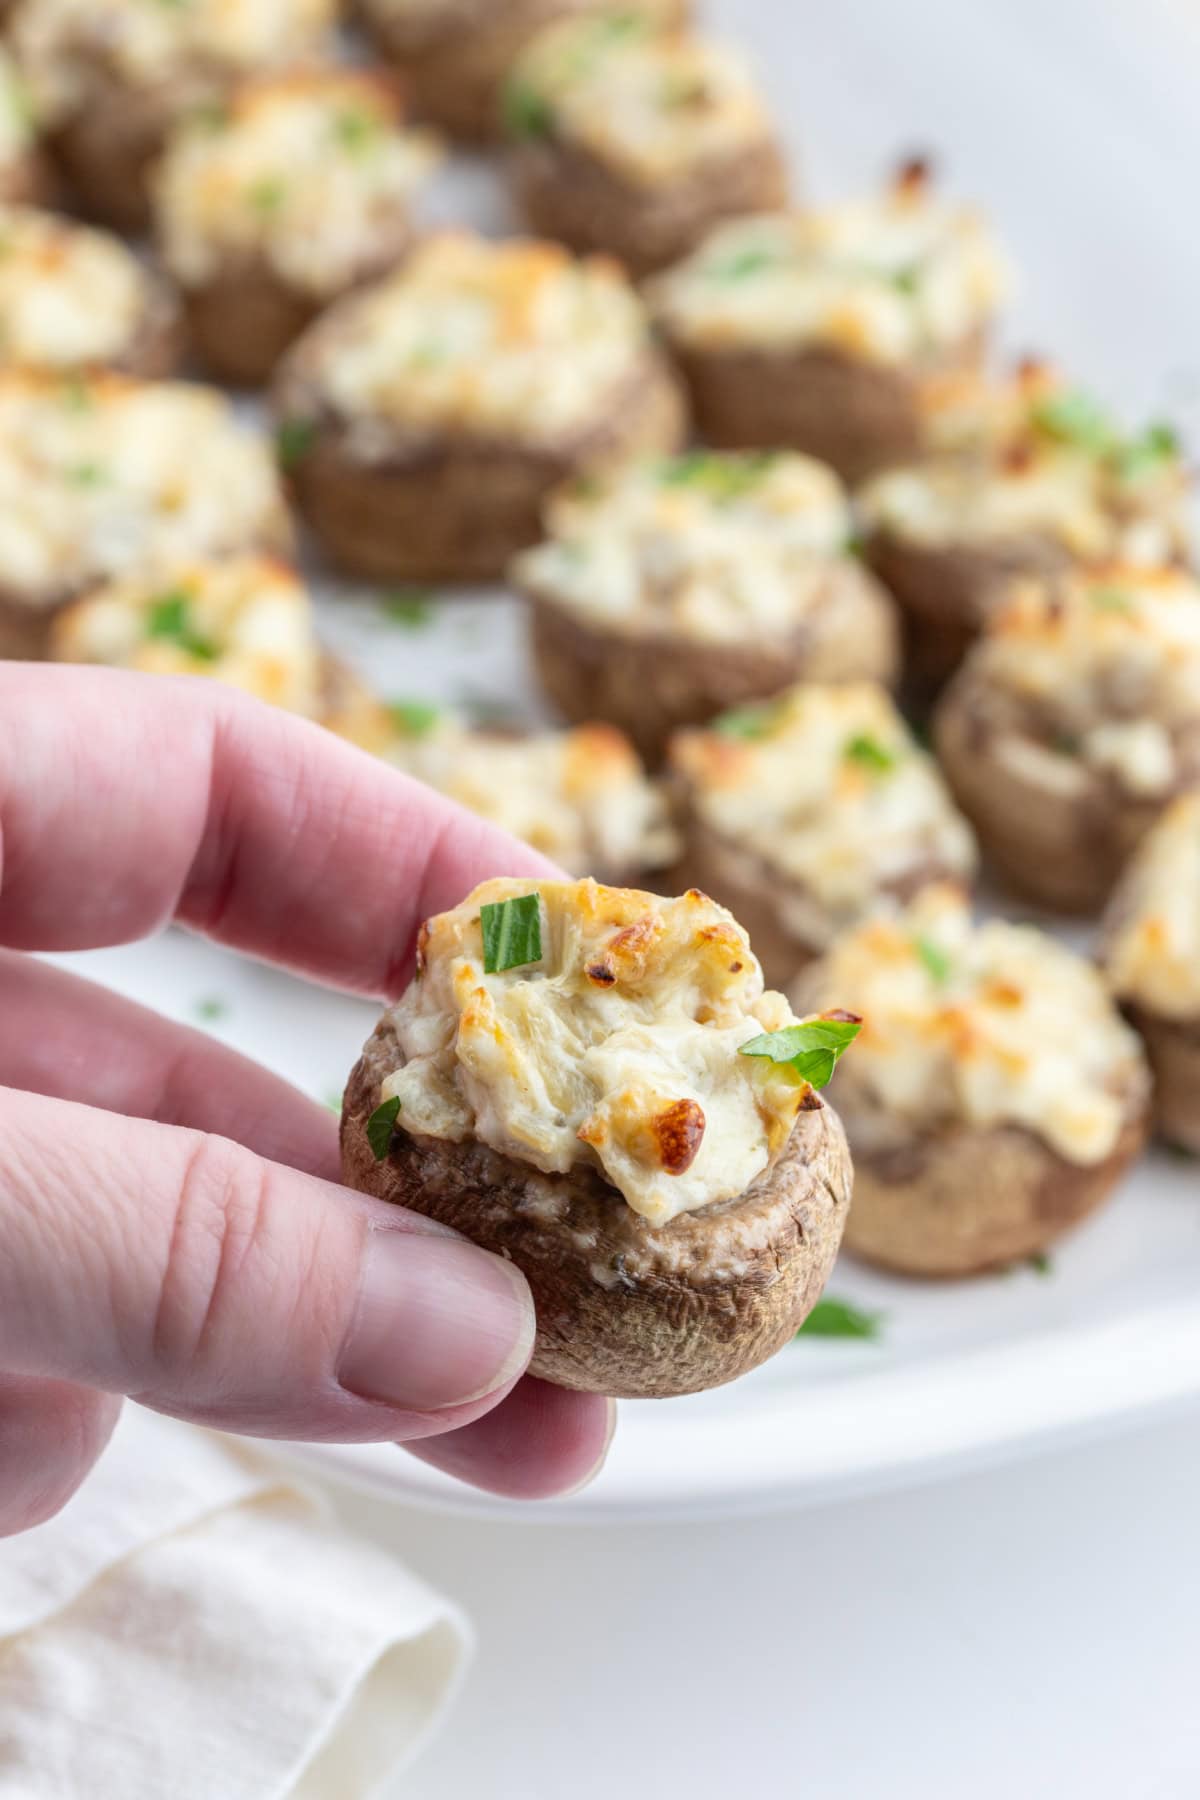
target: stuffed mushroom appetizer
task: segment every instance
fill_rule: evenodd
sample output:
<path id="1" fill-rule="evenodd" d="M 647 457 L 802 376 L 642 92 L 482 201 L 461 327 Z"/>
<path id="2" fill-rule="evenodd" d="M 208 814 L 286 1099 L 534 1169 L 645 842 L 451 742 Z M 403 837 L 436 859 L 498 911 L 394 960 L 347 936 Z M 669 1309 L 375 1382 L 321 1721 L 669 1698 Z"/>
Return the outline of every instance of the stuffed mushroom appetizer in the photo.
<path id="1" fill-rule="evenodd" d="M 853 525 L 847 496 L 832 470 L 798 454 L 688 452 L 673 458 L 638 461 L 603 481 L 586 478 L 555 495 L 547 513 L 547 541 L 516 559 L 512 577 L 531 602 L 533 650 L 541 683 L 568 719 L 605 718 L 623 727 L 650 761 L 658 761 L 672 731 L 799 681 L 896 680 L 899 662 L 897 621 L 891 601 L 854 553 Z"/>
<path id="2" fill-rule="evenodd" d="M 991 320 L 1009 287 L 1005 259 L 976 213 L 934 196 L 925 164 L 913 161 L 880 197 L 801 214 L 751 217 L 721 225 L 687 258 L 655 279 L 649 290 L 651 305 L 687 378 L 699 427 L 708 440 L 721 447 L 787 446 L 818 456 L 851 482 L 911 457 L 922 449 L 921 387 L 930 377 L 977 365 Z"/>
<path id="3" fill-rule="evenodd" d="M 0 205 L 0 366 L 63 372 L 106 366 L 144 377 L 168 374 L 182 350 L 179 311 L 172 292 L 115 237 L 38 208 Z"/>
<path id="4" fill-rule="evenodd" d="M 721 219 L 778 208 L 787 201 L 787 172 L 772 122 L 750 72 L 736 52 L 685 31 L 664 32 L 636 10 L 612 10 L 563 21 L 540 32 L 514 66 L 504 86 L 504 124 L 514 144 L 513 164 L 518 196 L 533 229 L 582 251 L 609 251 L 639 274 L 684 257 Z"/>
<path id="5" fill-rule="evenodd" d="M 576 260 L 560 246 L 529 240 L 491 242 L 466 233 L 429 238 L 392 276 L 334 305 L 285 356 L 275 392 L 281 451 L 300 508 L 333 561 L 351 573 L 383 580 L 482 580 L 502 574 L 511 555 L 536 538 L 546 494 L 571 475 L 601 471 L 638 453 L 674 450 L 683 430 L 683 406 L 673 378 L 652 342 L 641 304 L 616 264 L 599 257 Z"/>
<path id="6" fill-rule="evenodd" d="M 887 693 L 871 683 L 834 687 L 799 685 L 769 702 L 728 712 L 707 729 L 683 731 L 671 742 L 670 767 L 678 787 L 686 837 L 685 860 L 675 877 L 709 891 L 747 924 L 768 979 L 781 984 L 826 950 L 837 935 L 886 904 L 905 900 L 940 877 L 969 882 L 977 862 L 972 834 L 950 799 L 933 758 L 916 744 Z"/>
<path id="7" fill-rule="evenodd" d="M 1144 1041 L 1154 1075 L 1154 1105 L 1157 1128 L 1168 1141 L 1200 1155 L 1200 789 L 1176 798 L 1142 842 L 1120 880 L 1106 916 L 1100 961 L 1110 988 Z"/>
<path id="8" fill-rule="evenodd" d="M 269 447 L 239 423 L 227 399 L 213 391 L 184 383 L 144 382 L 111 372 L 90 376 L 0 371 L 0 656 L 44 656 L 52 620 L 61 607 L 111 577 L 168 562 L 253 547 L 286 552 L 291 530 Z"/>
<path id="9" fill-rule="evenodd" d="M 529 1279 L 539 1319 L 531 1372 L 566 1387 L 632 1397 L 656 1397 L 710 1388 L 754 1368 L 790 1340 L 817 1298 L 832 1265 L 848 1209 L 851 1172 L 841 1127 L 816 1092 L 858 1027 L 845 1012 L 797 1021 L 780 995 L 766 991 L 747 937 L 729 914 L 696 891 L 675 899 L 593 883 L 500 879 L 481 884 L 458 908 L 429 920 L 420 933 L 417 974 L 398 1004 L 385 1013 L 347 1085 L 342 1124 L 343 1172 L 347 1184 L 434 1217 L 517 1264 Z"/>
<path id="10" fill-rule="evenodd" d="M 53 163 L 87 212 L 122 230 L 141 231 L 150 223 L 150 180 L 170 123 L 185 113 L 214 105 L 237 79 L 256 71 L 284 67 L 318 51 L 327 40 L 337 11 L 337 0 L 145 0 L 18 0 L 10 25 L 10 40 L 28 86 Z"/>
<path id="11" fill-rule="evenodd" d="M 379 50 L 399 69 L 421 115 L 462 139 L 490 139 L 501 130 L 501 88 L 510 67 L 531 37 L 550 22 L 601 10 L 606 0 L 358 0 L 358 15 Z M 687 15 L 687 0 L 631 0 L 624 10 L 664 22 L 677 22 Z"/>
<path id="12" fill-rule="evenodd" d="M 978 835 L 982 850 L 1015 891 L 1049 908 L 1084 914 L 1100 910 L 1131 852 L 1172 796 L 1200 779 L 1200 581 L 1180 567 L 1113 565 L 1018 583 L 942 697 L 934 719 L 935 744 L 952 788 Z"/>
<path id="13" fill-rule="evenodd" d="M 586 723 L 571 730 L 522 733 L 470 729 L 449 712 L 418 703 L 398 703 L 393 709 L 397 730 L 389 758 L 410 773 L 534 847 L 568 872 L 622 885 L 674 863 L 679 843 L 662 789 L 648 779 L 634 747 L 621 732 L 606 723 Z"/>
<path id="14" fill-rule="evenodd" d="M 154 674 L 199 676 L 236 688 L 270 704 L 314 720 L 372 751 L 382 752 L 392 740 L 391 713 L 348 668 L 323 649 L 316 634 L 311 597 L 294 568 L 277 558 L 250 551 L 227 557 L 171 563 L 114 579 L 64 608 L 53 621 L 48 651 L 53 659 L 131 669 Z"/>
<path id="15" fill-rule="evenodd" d="M 836 1082 L 836 1098 L 855 1160 L 854 1205 L 846 1236 L 847 1249 L 884 1268 L 918 1276 L 961 1277 L 1036 1255 L 1106 1200 L 1145 1140 L 1150 1081 L 1138 1039 L 1113 1006 L 1095 967 L 1040 931 L 995 919 L 973 925 L 965 899 L 951 888 L 927 888 L 903 914 L 876 917 L 845 936 L 799 981 L 793 1002 L 804 1007 L 835 991 L 866 1017 L 860 1039 Z"/>
<path id="16" fill-rule="evenodd" d="M 868 560 L 901 604 L 907 622 L 908 672 L 919 690 L 935 689 L 949 676 L 1014 577 L 1049 573 L 1081 561 L 1166 562 L 1185 551 L 1188 477 L 1178 440 L 1169 425 L 1152 424 L 1136 437 L 1123 436 L 1092 399 L 1042 364 L 1026 360 L 1006 383 L 953 382 L 929 395 L 928 435 L 950 440 L 946 453 L 879 476 L 858 495 Z"/>
<path id="17" fill-rule="evenodd" d="M 6 48 L 0 44 L 0 204 L 26 204 L 45 199 L 47 185 L 41 159 L 37 147 L 31 104 L 26 86 Z"/>
<path id="18" fill-rule="evenodd" d="M 215 376 L 239 385 L 264 381 L 285 349 L 331 299 L 396 264 L 410 243 L 412 198 L 438 158 L 431 137 L 401 129 L 397 95 L 387 82 L 364 70 L 331 68 L 258 78 L 237 88 L 222 105 L 184 117 L 171 132 L 155 186 L 156 229 L 165 264 L 183 291 L 192 343 Z"/>

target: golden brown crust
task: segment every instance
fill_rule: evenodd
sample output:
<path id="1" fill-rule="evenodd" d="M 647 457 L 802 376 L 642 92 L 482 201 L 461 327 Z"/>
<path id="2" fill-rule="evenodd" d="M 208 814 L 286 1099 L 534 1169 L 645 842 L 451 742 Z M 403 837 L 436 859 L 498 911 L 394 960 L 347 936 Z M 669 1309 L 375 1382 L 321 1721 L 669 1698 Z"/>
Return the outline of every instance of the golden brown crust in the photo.
<path id="1" fill-rule="evenodd" d="M 1099 1164 L 1084 1167 L 1067 1161 L 1033 1134 L 1014 1127 L 978 1128 L 959 1123 L 884 1153 L 856 1148 L 854 1204 L 845 1244 L 856 1255 L 889 1270 L 915 1276 L 960 1277 L 1006 1266 L 1041 1252 L 1105 1201 L 1146 1140 L 1146 1119 L 1141 1108 L 1127 1122 L 1113 1152 Z"/>
<path id="2" fill-rule="evenodd" d="M 558 709 L 573 723 L 602 717 L 624 729 L 650 764 L 659 762 L 675 729 L 705 723 L 721 711 L 770 696 L 799 681 L 838 683 L 864 679 L 893 685 L 899 672 L 899 637 L 895 613 L 886 595 L 865 571 L 849 561 L 831 568 L 827 593 L 807 623 L 789 639 L 707 644 L 664 633 L 652 636 L 622 633 L 595 625 L 544 593 L 529 590 L 533 654 L 541 684 Z"/>
<path id="3" fill-rule="evenodd" d="M 842 1129 L 830 1108 L 801 1113 L 780 1160 L 739 1199 L 681 1215 L 665 1227 L 652 1227 L 594 1172 L 545 1175 L 473 1141 L 462 1144 L 396 1132 L 388 1159 L 377 1163 L 366 1139 L 366 1122 L 379 1101 L 381 1078 L 404 1059 L 386 1018 L 367 1045 L 346 1089 L 342 1125 L 343 1178 L 350 1186 L 431 1216 L 517 1264 L 529 1279 L 539 1318 L 531 1372 L 564 1387 L 639 1399 L 694 1392 L 731 1380 L 762 1362 L 789 1341 L 817 1300 L 834 1261 L 849 1206 L 851 1170 Z"/>
<path id="4" fill-rule="evenodd" d="M 512 165 L 518 198 L 529 223 L 541 235 L 558 240 L 581 252 L 601 251 L 618 256 L 635 275 L 645 275 L 685 256 L 721 221 L 747 213 L 772 211 L 787 204 L 788 176 L 779 147 L 769 140 L 716 160 L 679 181 L 648 190 L 624 181 L 597 158 L 574 146 L 550 140 L 521 145 L 513 154 Z"/>
<path id="5" fill-rule="evenodd" d="M 1169 1019 L 1137 1006 L 1126 1008 L 1130 1021 L 1143 1039 L 1154 1075 L 1154 1118 L 1157 1131 L 1166 1141 L 1200 1155 L 1200 1020 L 1181 1020 Z"/>
<path id="6" fill-rule="evenodd" d="M 638 453 L 668 453 L 680 447 L 685 419 L 682 396 L 666 364 L 651 352 L 590 429 L 558 447 L 537 451 L 512 443 L 449 436 L 406 445 L 397 434 L 393 455 L 364 460 L 352 450 L 352 425 L 325 412 L 315 421 L 313 438 L 290 475 L 297 504 L 331 559 L 348 573 L 379 581 L 466 581 L 498 578 L 514 554 L 539 538 L 544 500 L 563 480 L 586 471 L 599 471 Z M 282 419 L 312 415 L 302 368 L 306 339 L 282 366 L 276 409 Z"/>

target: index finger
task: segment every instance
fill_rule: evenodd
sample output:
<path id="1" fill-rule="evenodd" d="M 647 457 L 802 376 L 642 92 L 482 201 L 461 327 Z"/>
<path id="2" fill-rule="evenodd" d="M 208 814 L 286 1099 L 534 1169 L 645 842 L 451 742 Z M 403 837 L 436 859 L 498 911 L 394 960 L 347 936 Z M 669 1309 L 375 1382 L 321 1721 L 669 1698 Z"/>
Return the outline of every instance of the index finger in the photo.
<path id="1" fill-rule="evenodd" d="M 420 920 L 455 903 L 480 880 L 496 874 L 546 874 L 549 864 L 510 836 L 320 728 L 200 679 L 171 679 L 110 670 L 0 664 L 0 943 L 25 950 L 97 947 L 149 936 L 174 918 L 231 946 L 339 987 L 380 995 L 396 994 L 408 978 Z"/>

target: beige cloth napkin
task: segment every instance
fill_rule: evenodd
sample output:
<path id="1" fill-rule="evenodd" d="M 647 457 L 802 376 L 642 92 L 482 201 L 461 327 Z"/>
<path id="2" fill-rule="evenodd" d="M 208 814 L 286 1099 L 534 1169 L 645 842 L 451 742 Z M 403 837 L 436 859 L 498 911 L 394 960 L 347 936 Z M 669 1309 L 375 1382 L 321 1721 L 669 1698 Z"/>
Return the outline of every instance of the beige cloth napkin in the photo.
<path id="1" fill-rule="evenodd" d="M 325 1500 L 253 1448 L 128 1408 L 100 1465 L 58 1518 L 22 1536 L 0 1541 L 0 1795 L 5 1800 L 254 1800 L 365 1800 L 414 1753 L 448 1705 L 471 1648 L 463 1617 L 385 1552 L 339 1528 Z"/>

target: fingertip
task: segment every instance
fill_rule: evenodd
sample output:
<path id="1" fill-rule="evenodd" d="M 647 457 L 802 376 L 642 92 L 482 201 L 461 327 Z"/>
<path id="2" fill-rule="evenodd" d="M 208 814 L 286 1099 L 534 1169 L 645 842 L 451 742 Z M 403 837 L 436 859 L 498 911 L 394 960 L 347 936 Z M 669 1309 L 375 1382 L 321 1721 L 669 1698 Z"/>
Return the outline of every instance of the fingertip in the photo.
<path id="1" fill-rule="evenodd" d="M 602 1396 L 568 1391 L 527 1375 L 499 1405 L 467 1426 L 402 1446 L 412 1455 L 473 1487 L 507 1498 L 528 1501 L 570 1496 L 588 1486 L 602 1470 L 616 1428 L 616 1403 Z"/>

